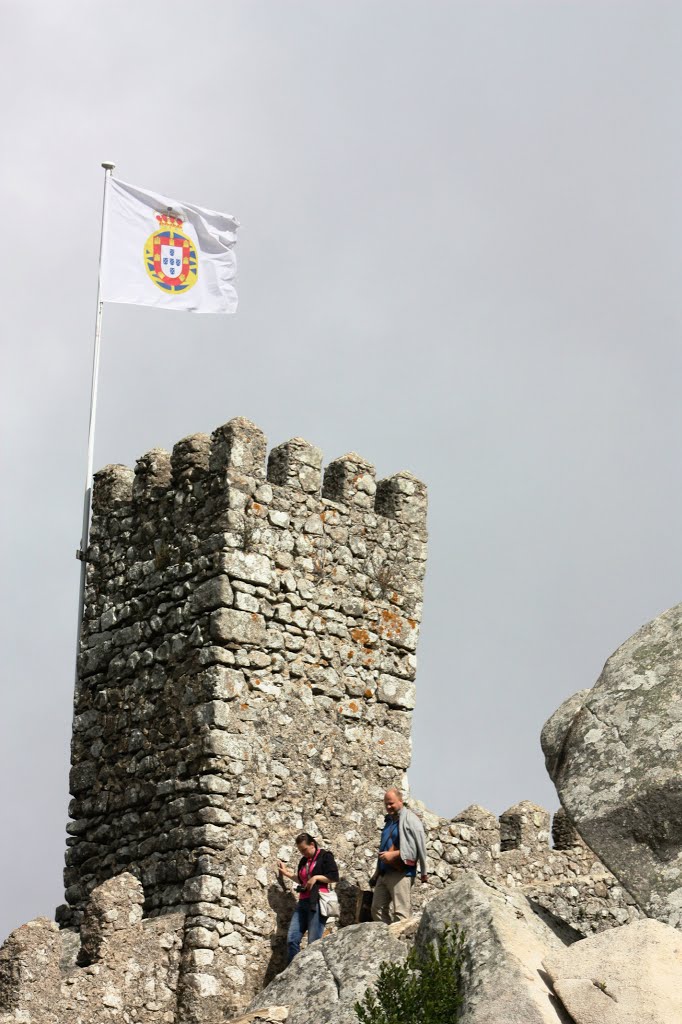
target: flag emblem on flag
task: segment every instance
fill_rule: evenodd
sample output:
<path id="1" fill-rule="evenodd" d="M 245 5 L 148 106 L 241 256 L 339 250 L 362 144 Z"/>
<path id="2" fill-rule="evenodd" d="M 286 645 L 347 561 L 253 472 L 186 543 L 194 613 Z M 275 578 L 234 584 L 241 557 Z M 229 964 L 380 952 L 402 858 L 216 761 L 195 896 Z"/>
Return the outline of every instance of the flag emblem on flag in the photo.
<path id="1" fill-rule="evenodd" d="M 187 292 L 196 282 L 198 277 L 198 265 L 196 249 L 191 239 L 182 233 L 183 220 L 170 212 L 155 215 L 160 227 L 146 240 L 144 248 L 144 259 L 147 272 L 157 287 L 173 293 Z"/>

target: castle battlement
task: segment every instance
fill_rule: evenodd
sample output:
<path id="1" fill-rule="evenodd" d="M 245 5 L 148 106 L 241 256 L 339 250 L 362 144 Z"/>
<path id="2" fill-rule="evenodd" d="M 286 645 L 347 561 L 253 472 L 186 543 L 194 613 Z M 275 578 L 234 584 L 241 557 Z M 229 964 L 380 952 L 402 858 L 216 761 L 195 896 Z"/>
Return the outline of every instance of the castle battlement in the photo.
<path id="1" fill-rule="evenodd" d="M 138 459 L 134 471 L 123 465 L 108 465 L 94 475 L 93 513 L 101 515 L 119 510 L 129 502 L 133 509 L 163 498 L 167 492 L 191 493 L 209 477 L 213 477 L 213 494 L 217 496 L 222 485 L 229 506 L 229 488 L 246 491 L 255 480 L 301 492 L 301 500 L 311 495 L 346 506 L 350 510 L 374 511 L 384 517 L 424 525 L 427 505 L 426 486 L 410 473 L 403 471 L 377 482 L 375 467 L 356 453 L 348 453 L 329 463 L 322 473 L 322 451 L 299 436 L 272 448 L 268 456 L 265 435 L 250 421 L 238 416 L 215 430 L 212 435 L 193 434 L 177 442 L 170 453 L 160 448 L 153 448 Z"/>
<path id="2" fill-rule="evenodd" d="M 94 476 L 91 537 L 73 722 L 70 821 L 65 867 L 66 903 L 59 911 L 61 924 L 80 924 L 92 888 L 124 871 L 132 871 L 143 885 L 145 918 L 180 910 L 186 919 L 183 960 L 187 998 L 244 1001 L 280 963 L 280 943 L 290 915 L 291 896 L 277 884 L 275 858 L 291 859 L 294 834 L 304 828 L 334 848 L 344 880 L 341 893 L 346 921 L 355 916 L 356 895 L 372 870 L 384 789 L 404 783 L 411 752 L 411 718 L 426 555 L 426 488 L 406 471 L 377 482 L 374 466 L 353 452 L 322 466 L 321 450 L 298 436 L 268 451 L 262 430 L 240 417 L 207 434 L 193 434 L 177 442 L 171 453 L 157 447 L 138 458 L 135 468 L 107 465 Z"/>

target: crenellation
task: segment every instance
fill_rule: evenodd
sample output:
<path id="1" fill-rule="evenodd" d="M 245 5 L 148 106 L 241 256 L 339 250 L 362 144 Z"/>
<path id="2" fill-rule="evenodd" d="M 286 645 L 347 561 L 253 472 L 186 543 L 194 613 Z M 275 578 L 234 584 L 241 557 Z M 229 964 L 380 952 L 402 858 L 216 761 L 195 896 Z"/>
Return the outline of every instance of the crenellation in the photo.
<path id="1" fill-rule="evenodd" d="M 369 510 L 373 508 L 376 485 L 376 471 L 373 465 L 355 453 L 351 452 L 329 463 L 324 472 L 322 496 L 330 501 L 347 505 L 351 508 Z"/>
<path id="2" fill-rule="evenodd" d="M 267 471 L 267 480 L 271 484 L 298 488 L 307 494 L 320 494 L 322 474 L 322 453 L 320 449 L 299 437 L 295 437 L 271 450 L 268 458 Z"/>
<path id="3" fill-rule="evenodd" d="M 575 847 L 585 846 L 584 841 L 566 815 L 564 808 L 559 808 L 554 814 L 552 820 L 552 829 L 551 831 L 554 848 L 560 850 L 569 850 Z"/>
<path id="4" fill-rule="evenodd" d="M 462 869 L 473 869 L 492 887 L 507 890 L 520 888 L 531 899 L 585 935 L 634 920 L 641 915 L 632 899 L 580 839 L 569 848 L 562 849 L 549 846 L 549 813 L 531 802 L 523 800 L 498 817 L 477 805 L 470 806 L 451 819 L 439 818 L 417 804 L 417 809 L 427 826 L 427 850 L 434 875 L 429 893 L 417 892 L 417 899 L 423 902 L 433 897 L 433 889 L 449 885 Z M 555 816 L 561 820 L 562 812 L 558 811 Z"/>
<path id="5" fill-rule="evenodd" d="M 212 440 L 210 435 L 203 433 L 195 433 L 180 440 L 174 445 L 171 456 L 172 480 L 173 486 L 179 490 L 190 490 L 206 477 L 209 471 Z"/>
<path id="6" fill-rule="evenodd" d="M 529 801 L 523 801 L 506 810 L 499 818 L 501 834 L 501 850 L 505 852 L 511 850 L 532 850 L 537 847 L 543 848 L 547 846 L 550 833 L 550 817 L 547 811 Z"/>
<path id="7" fill-rule="evenodd" d="M 243 417 L 235 417 L 213 432 L 209 467 L 212 472 L 221 475 L 227 473 L 233 483 L 241 483 L 245 477 L 254 480 L 262 481 L 265 475 L 266 445 L 265 435 L 255 424 Z"/>
<path id="8" fill-rule="evenodd" d="M 132 497 L 134 505 L 146 504 L 151 500 L 160 498 L 168 489 L 171 483 L 171 458 L 168 452 L 160 448 L 153 448 L 138 459 L 134 471 L 134 477 L 132 489 Z"/>
<path id="9" fill-rule="evenodd" d="M 410 473 L 406 471 L 401 471 L 393 476 L 379 481 L 376 488 L 375 509 L 378 514 L 386 517 L 395 519 L 404 524 L 425 525 L 427 506 L 426 486 Z"/>
<path id="10" fill-rule="evenodd" d="M 104 467 L 94 474 L 92 498 L 92 505 L 93 513 L 103 513 L 117 510 L 131 501 L 134 476 L 133 470 L 123 464 L 112 464 Z"/>

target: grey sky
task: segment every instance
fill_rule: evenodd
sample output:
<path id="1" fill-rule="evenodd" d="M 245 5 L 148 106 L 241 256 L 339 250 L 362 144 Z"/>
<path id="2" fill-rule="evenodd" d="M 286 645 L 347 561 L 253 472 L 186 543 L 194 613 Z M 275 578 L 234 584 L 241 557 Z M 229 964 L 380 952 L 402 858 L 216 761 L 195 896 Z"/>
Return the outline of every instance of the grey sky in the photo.
<path id="1" fill-rule="evenodd" d="M 61 903 L 78 572 L 74 554 L 80 531 L 103 159 L 115 160 L 122 179 L 240 218 L 238 316 L 202 317 L 115 305 L 105 310 L 96 465 L 125 461 L 241 414 L 260 424 L 273 444 L 299 434 L 323 447 L 327 460 L 354 449 L 375 463 L 380 476 L 409 468 L 430 485 L 430 556 L 414 730 L 413 793 L 447 816 L 476 801 L 498 812 L 524 797 L 554 808 L 557 800 L 544 770 L 538 739 L 543 721 L 567 694 L 594 682 L 607 655 L 642 623 L 681 598 L 681 342 L 681 7 L 660 2 L 358 2 L 41 2 L 4 2 L 0 58 L 2 90 L 2 469 L 3 661 L 0 766 L 2 813 L 0 935 Z"/>

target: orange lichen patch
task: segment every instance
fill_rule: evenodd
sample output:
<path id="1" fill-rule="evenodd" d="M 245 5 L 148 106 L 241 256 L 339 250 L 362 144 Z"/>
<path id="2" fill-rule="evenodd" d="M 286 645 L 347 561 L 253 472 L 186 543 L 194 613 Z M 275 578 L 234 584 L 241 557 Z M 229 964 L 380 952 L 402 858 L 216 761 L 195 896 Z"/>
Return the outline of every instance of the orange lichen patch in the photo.
<path id="1" fill-rule="evenodd" d="M 260 515 L 262 511 L 262 506 L 258 503 L 253 501 L 251 505 L 251 509 L 256 515 Z"/>
<path id="2" fill-rule="evenodd" d="M 390 601 L 394 604 L 398 604 L 399 602 L 399 595 L 394 591 L 390 596 Z"/>
<path id="3" fill-rule="evenodd" d="M 381 635 L 388 639 L 398 639 L 402 633 L 403 621 L 397 612 L 384 608 L 381 612 L 380 621 L 378 629 Z"/>
<path id="4" fill-rule="evenodd" d="M 261 684 L 261 683 L 260 679 L 254 679 L 253 681 L 253 685 L 256 686 L 260 686 Z"/>
<path id="5" fill-rule="evenodd" d="M 253 621 L 257 622 L 260 620 L 260 616 L 256 613 L 252 611 L 251 616 L 251 617 Z"/>
<path id="6" fill-rule="evenodd" d="M 355 713 L 359 711 L 359 706 L 355 701 L 351 701 L 349 704 L 349 709 Z"/>
<path id="7" fill-rule="evenodd" d="M 412 629 L 415 629 L 417 624 L 415 619 L 408 618 L 407 621 L 409 625 Z"/>
<path id="8" fill-rule="evenodd" d="M 351 630 L 351 637 L 358 643 L 365 645 L 369 644 L 369 634 L 367 630 L 360 627 L 356 627 Z"/>
<path id="9" fill-rule="evenodd" d="M 320 519 L 324 522 L 326 521 L 327 513 L 328 515 L 327 511 L 323 511 L 318 515 L 320 515 Z"/>
<path id="10" fill-rule="evenodd" d="M 365 698 L 369 698 L 373 696 L 373 692 L 370 688 L 366 688 L 364 692 L 364 694 Z"/>
<path id="11" fill-rule="evenodd" d="M 241 709 L 247 709 L 249 705 L 245 702 L 246 703 L 241 703 L 240 706 Z"/>
<path id="12" fill-rule="evenodd" d="M 377 741 L 379 745 L 384 745 L 385 740 L 381 739 Z"/>
<path id="13" fill-rule="evenodd" d="M 374 660 L 374 656 L 370 653 L 367 653 L 362 662 L 363 666 L 367 667 L 371 666 Z"/>
<path id="14" fill-rule="evenodd" d="M 349 650 L 346 652 L 346 656 L 348 659 L 352 659 L 354 656 L 354 652 L 353 650 Z"/>
<path id="15" fill-rule="evenodd" d="M 338 712 L 340 713 L 343 712 L 343 706 L 340 705 L 338 708 Z"/>

